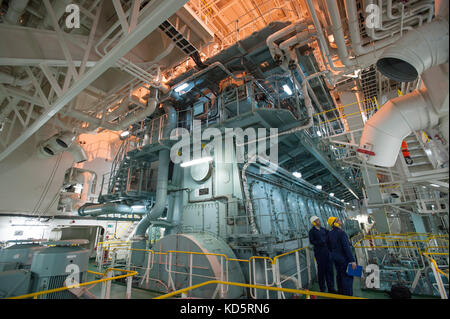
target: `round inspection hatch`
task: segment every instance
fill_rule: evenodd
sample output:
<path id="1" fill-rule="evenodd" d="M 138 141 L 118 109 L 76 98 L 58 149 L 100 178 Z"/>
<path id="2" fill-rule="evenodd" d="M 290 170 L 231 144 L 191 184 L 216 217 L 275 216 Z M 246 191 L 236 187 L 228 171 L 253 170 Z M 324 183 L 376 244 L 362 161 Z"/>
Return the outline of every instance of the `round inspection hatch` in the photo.
<path id="1" fill-rule="evenodd" d="M 192 166 L 190 170 L 193 180 L 197 182 L 203 182 L 207 180 L 210 176 L 211 174 L 211 168 L 210 163 L 203 163 L 196 165 Z"/>

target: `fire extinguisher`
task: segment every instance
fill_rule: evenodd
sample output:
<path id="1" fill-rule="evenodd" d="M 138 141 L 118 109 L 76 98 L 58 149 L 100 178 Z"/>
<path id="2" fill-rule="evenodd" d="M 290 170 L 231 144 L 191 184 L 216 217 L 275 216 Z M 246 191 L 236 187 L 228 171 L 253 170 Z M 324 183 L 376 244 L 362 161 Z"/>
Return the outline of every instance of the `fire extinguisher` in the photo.
<path id="1" fill-rule="evenodd" d="M 405 158 L 405 162 L 409 165 L 413 164 L 413 161 L 408 150 L 407 144 L 406 141 L 403 141 L 401 146 L 402 150 L 403 157 Z"/>

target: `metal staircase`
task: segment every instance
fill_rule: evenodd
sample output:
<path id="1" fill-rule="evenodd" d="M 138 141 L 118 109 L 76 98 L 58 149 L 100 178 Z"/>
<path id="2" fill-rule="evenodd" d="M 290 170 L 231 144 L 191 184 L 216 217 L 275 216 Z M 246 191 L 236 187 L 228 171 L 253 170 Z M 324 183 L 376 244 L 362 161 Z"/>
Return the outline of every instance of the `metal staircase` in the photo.
<path id="1" fill-rule="evenodd" d="M 138 149 L 131 154 L 129 153 L 130 146 L 130 142 L 128 138 L 121 145 L 113 161 L 110 173 L 103 176 L 102 185 L 102 191 L 104 183 L 107 185 L 106 194 L 100 194 L 99 199 L 99 203 L 121 200 L 151 200 L 153 197 L 152 182 L 154 175 L 154 171 L 151 167 L 151 162 L 146 160 L 144 156 L 138 156 L 141 158 L 136 158 L 142 151 Z"/>
<path id="2" fill-rule="evenodd" d="M 412 164 L 407 165 L 409 173 L 412 175 L 418 173 L 433 170 L 435 167 L 426 153 L 422 143 L 419 138 L 417 133 L 414 133 L 405 138 L 407 146 L 409 152 L 412 160 Z"/>

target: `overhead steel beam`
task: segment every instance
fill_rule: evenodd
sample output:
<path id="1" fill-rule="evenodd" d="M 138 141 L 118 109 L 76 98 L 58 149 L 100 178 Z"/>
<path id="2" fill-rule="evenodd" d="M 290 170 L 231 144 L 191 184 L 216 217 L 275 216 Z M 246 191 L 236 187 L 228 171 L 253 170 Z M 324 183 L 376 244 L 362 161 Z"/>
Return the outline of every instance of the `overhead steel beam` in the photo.
<path id="1" fill-rule="evenodd" d="M 38 66 L 41 62 L 51 66 L 63 66 L 67 67 L 69 63 L 65 58 L 56 31 L 40 29 L 35 29 L 27 27 L 0 24 L 0 37 L 2 40 L 0 47 L 0 65 L 17 66 Z M 73 59 L 73 64 L 77 67 L 81 65 L 85 51 L 83 47 L 87 46 L 88 38 L 83 35 L 77 35 L 64 33 L 64 36 L 67 41 L 67 47 Z M 100 57 L 94 52 L 90 52 L 87 59 L 87 66 L 90 67 L 95 65 L 99 61 Z"/>
<path id="2" fill-rule="evenodd" d="M 162 22 L 166 20 L 188 1 L 186 0 L 153 0 L 143 9 L 149 12 L 148 16 L 143 15 L 146 18 L 139 22 L 135 29 L 121 39 L 113 49 L 107 54 L 93 67 L 82 76 L 61 96 L 29 127 L 0 154 L 0 161 L 4 159 L 36 132 L 58 112 L 82 91 L 86 88 L 109 68 L 114 66 L 117 61 L 133 48 L 159 26 Z"/>

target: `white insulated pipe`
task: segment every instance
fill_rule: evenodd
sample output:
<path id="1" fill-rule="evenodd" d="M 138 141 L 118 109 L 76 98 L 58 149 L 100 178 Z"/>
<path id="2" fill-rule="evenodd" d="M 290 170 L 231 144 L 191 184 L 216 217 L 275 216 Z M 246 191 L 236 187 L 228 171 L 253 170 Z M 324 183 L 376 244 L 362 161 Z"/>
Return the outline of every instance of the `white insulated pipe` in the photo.
<path id="1" fill-rule="evenodd" d="M 147 108 L 137 114 L 134 114 L 127 117 L 119 123 L 118 128 L 118 129 L 122 130 L 127 129 L 130 125 L 143 120 L 147 117 L 153 114 L 156 109 L 158 105 L 158 89 L 152 87 L 150 90 L 150 96 L 147 103 Z"/>
<path id="2" fill-rule="evenodd" d="M 360 141 L 360 149 L 375 153 L 372 155 L 367 155 L 363 153 L 359 155 L 369 164 L 387 167 L 394 167 L 402 142 L 408 135 L 415 131 L 432 127 L 437 125 L 439 121 L 439 117 L 433 108 L 426 89 L 421 89 L 406 95 L 395 98 L 389 101 L 366 122 Z"/>
<path id="3" fill-rule="evenodd" d="M 316 33 L 309 30 L 310 29 L 304 29 L 306 30 L 299 32 L 301 33 L 296 33 L 296 35 L 280 43 L 279 48 L 281 50 L 284 52 L 288 52 L 289 48 L 295 45 L 299 45 L 301 46 L 311 41 L 310 37 L 315 36 L 316 36 Z"/>
<path id="4" fill-rule="evenodd" d="M 266 39 L 266 43 L 272 56 L 275 60 L 275 57 L 279 57 L 280 61 L 283 59 L 283 53 L 275 42 L 281 38 L 286 36 L 296 30 L 298 25 L 302 23 L 302 20 L 298 20 L 293 23 L 282 29 L 272 34 Z"/>

